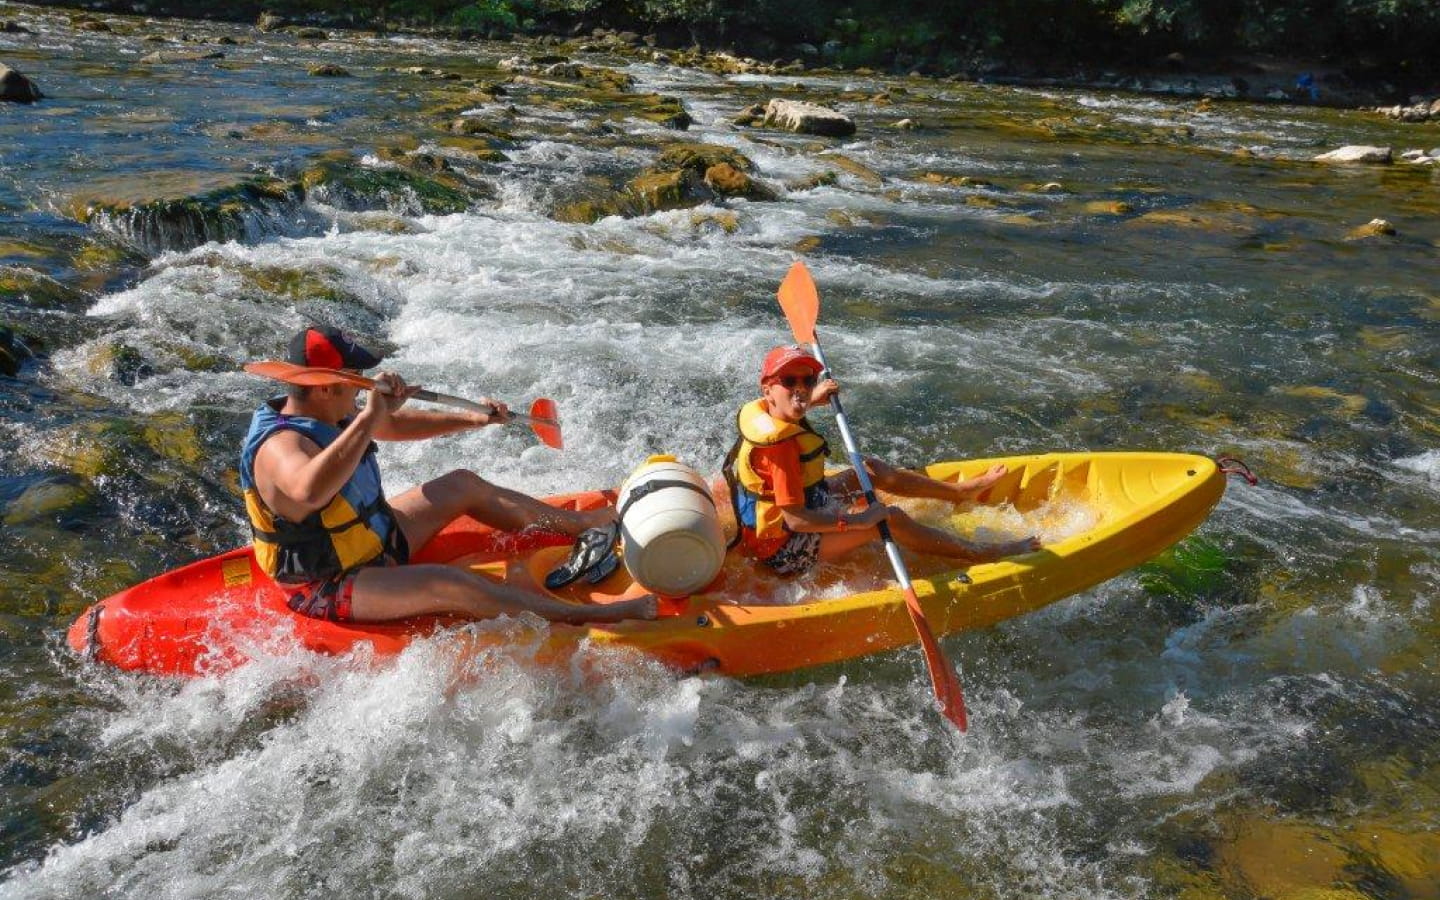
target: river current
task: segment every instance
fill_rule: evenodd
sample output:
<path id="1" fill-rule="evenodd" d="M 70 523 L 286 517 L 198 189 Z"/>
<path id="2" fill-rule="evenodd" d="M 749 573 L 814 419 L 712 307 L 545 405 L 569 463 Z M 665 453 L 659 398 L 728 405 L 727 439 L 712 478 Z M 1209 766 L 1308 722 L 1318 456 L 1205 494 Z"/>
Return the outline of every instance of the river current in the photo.
<path id="1" fill-rule="evenodd" d="M 545 100 L 543 79 L 486 104 L 408 66 L 497 78 L 496 62 L 537 47 L 335 33 L 323 44 L 227 25 L 112 17 L 110 32 L 78 29 L 67 13 L 0 3 L 30 34 L 0 33 L 0 60 L 34 78 L 49 98 L 32 107 L 0 103 L 0 271 L 43 276 L 81 298 L 46 305 L 11 289 L 0 310 L 46 343 L 0 394 L 0 897 L 1281 898 L 1440 898 L 1440 613 L 1440 166 L 1331 167 L 1308 160 L 1346 143 L 1440 148 L 1440 130 L 1351 111 L 839 73 L 721 75 L 598 50 L 571 55 L 633 76 L 636 91 L 677 97 L 695 121 L 686 132 Z M 267 386 L 238 371 L 314 319 L 383 339 L 397 372 L 449 394 L 558 401 L 568 448 L 556 455 L 521 429 L 494 429 L 383 450 L 392 493 L 460 465 L 534 494 L 612 485 L 656 451 L 715 470 L 765 350 L 789 339 L 774 290 L 797 257 L 813 271 L 823 300 L 820 327 L 863 447 L 900 463 L 1057 450 L 1147 449 L 1242 456 L 1262 480 L 1232 483 L 1209 522 L 1161 559 L 1027 617 L 943 641 L 967 688 L 973 727 L 963 738 L 942 725 L 913 649 L 756 681 L 687 677 L 601 652 L 574 670 L 532 666 L 522 630 L 472 687 L 448 691 L 444 640 L 421 641 L 392 665 L 279 650 L 230 675 L 177 682 L 93 668 L 69 655 L 63 630 L 86 605 L 143 578 L 246 540 L 232 453 Z M 397 139 L 483 174 L 491 195 L 454 214 L 427 213 L 404 195 L 363 214 L 313 197 L 298 209 L 255 219 L 240 240 L 148 248 L 72 218 L 86 202 L 187 196 L 342 149 L 377 170 Z M 677 139 L 738 149 L 781 195 L 577 224 L 551 215 L 558 202 L 597 180 L 642 167 Z M 833 102 L 859 125 L 853 138 L 820 139 L 732 124 L 740 110 L 777 95 Z M 438 106 L 506 117 L 506 159 L 483 165 L 431 134 Z M 223 59 L 140 63 L 153 49 L 219 48 Z M 349 79 L 306 75 L 318 61 L 345 65 Z M 1375 217 L 1391 222 L 1394 235 L 1351 234 Z M 116 365 L 118 344 L 144 364 Z"/>

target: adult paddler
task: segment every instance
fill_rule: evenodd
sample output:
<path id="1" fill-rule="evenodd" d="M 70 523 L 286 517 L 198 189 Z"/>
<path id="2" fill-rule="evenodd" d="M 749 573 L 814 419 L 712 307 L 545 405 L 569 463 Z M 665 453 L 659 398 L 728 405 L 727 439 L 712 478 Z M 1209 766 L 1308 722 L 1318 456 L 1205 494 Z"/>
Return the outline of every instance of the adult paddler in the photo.
<path id="1" fill-rule="evenodd" d="M 881 539 L 875 525 L 886 520 L 896 541 L 907 549 L 973 563 L 990 561 L 1040 548 L 1035 536 L 991 545 L 970 541 L 949 532 L 917 523 L 900 508 L 879 504 L 852 513 L 852 502 L 862 493 L 854 470 L 826 477 L 827 442 L 810 425 L 805 414 L 840 389 L 834 379 L 818 380 L 823 367 L 813 354 L 799 346 L 780 346 L 766 354 L 760 372 L 761 397 L 746 404 L 737 415 L 739 437 L 724 465 L 740 529 L 741 550 L 781 576 L 801 575 L 820 563 L 839 559 L 863 545 Z M 959 482 L 941 481 L 867 457 L 864 464 L 877 488 L 898 496 L 939 499 L 958 504 L 970 502 L 1007 472 L 1002 464 L 979 476 Z"/>
<path id="2" fill-rule="evenodd" d="M 292 388 L 256 409 L 241 452 L 240 476 L 259 566 L 290 591 L 289 607 L 302 615 L 338 621 L 381 621 L 425 615 L 450 614 L 481 618 L 528 611 L 558 622 L 598 622 L 655 617 L 656 599 L 647 596 L 619 603 L 591 606 L 567 604 L 539 592 L 492 581 L 452 566 L 409 563 L 409 548 L 422 546 L 446 524 L 465 514 L 505 532 L 539 527 L 572 536 L 609 522 L 614 510 L 582 512 L 555 508 L 535 498 L 492 484 L 469 470 L 457 469 L 388 500 L 384 494 L 374 441 L 419 440 L 504 422 L 507 407 L 488 398 L 481 401 L 495 412 L 429 412 L 403 408 L 418 389 L 391 372 L 381 372 L 363 407 L 356 411 L 360 388 L 344 384 Z M 359 371 L 379 365 L 381 358 L 334 328 L 306 328 L 291 341 L 287 358 L 297 365 Z"/>

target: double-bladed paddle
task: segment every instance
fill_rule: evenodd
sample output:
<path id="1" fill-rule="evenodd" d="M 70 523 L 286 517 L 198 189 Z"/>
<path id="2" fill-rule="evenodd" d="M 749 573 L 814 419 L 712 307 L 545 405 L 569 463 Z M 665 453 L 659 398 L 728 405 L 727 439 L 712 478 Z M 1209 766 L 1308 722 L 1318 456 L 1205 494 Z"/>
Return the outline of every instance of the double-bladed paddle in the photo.
<path id="1" fill-rule="evenodd" d="M 376 380 L 348 371 L 316 367 L 307 367 L 283 361 L 248 362 L 243 368 L 249 373 L 299 386 L 319 386 L 335 384 L 346 384 L 372 390 L 377 388 Z M 516 422 L 527 424 L 545 445 L 558 449 L 564 449 L 556 405 L 549 398 L 539 398 L 532 403 L 528 414 L 507 411 L 506 423 Z M 412 395 L 416 399 L 466 409 L 491 415 L 497 411 L 495 407 L 452 396 L 423 389 Z"/>
<path id="2" fill-rule="evenodd" d="M 954 670 L 944 655 L 929 625 L 896 543 L 886 522 L 882 521 L 877 526 L 893 571 L 902 589 L 906 607 L 919 639 L 930 677 L 934 694 L 944 716 L 963 732 L 967 727 L 967 716 L 962 687 Z M 811 345 L 816 358 L 828 373 L 829 369 L 815 331 L 819 310 L 819 296 L 812 277 L 803 262 L 795 261 L 778 289 L 778 299 L 796 342 Z M 878 502 L 873 485 L 850 429 L 838 394 L 831 394 L 830 400 L 843 441 L 869 506 Z"/>

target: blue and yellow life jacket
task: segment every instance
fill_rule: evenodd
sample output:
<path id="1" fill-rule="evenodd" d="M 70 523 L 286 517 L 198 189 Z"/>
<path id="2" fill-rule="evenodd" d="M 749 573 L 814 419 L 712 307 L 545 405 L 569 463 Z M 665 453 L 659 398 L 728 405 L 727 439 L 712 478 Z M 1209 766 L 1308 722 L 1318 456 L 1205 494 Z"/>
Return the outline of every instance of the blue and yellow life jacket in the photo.
<path id="1" fill-rule="evenodd" d="M 279 583 L 297 583 L 327 579 L 365 565 L 403 545 L 403 536 L 383 493 L 375 444 L 371 444 L 350 479 L 326 506 L 295 523 L 278 516 L 265 505 L 255 485 L 254 470 L 255 457 L 264 441 L 281 430 L 292 430 L 304 435 L 323 449 L 338 438 L 343 429 L 312 418 L 282 415 L 279 411 L 285 398 L 269 400 L 255 412 L 241 450 L 240 481 L 252 530 L 254 551 L 259 566 Z"/>
<path id="2" fill-rule="evenodd" d="M 785 530 L 783 515 L 774 502 L 773 489 L 753 467 L 750 454 L 755 448 L 772 446 L 791 440 L 798 442 L 806 509 L 818 509 L 827 505 L 829 497 L 825 479 L 825 465 L 829 450 L 827 442 L 803 419 L 798 423 L 789 423 L 769 415 L 761 398 L 743 406 L 737 416 L 738 440 L 727 455 L 724 470 L 731 492 L 737 520 L 742 527 L 752 529 L 757 539 L 779 537 Z"/>

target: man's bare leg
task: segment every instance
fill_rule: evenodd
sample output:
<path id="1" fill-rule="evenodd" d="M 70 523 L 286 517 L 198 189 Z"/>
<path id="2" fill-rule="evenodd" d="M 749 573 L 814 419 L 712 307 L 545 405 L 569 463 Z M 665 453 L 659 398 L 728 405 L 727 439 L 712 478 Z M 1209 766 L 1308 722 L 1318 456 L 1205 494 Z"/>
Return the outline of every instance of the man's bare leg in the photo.
<path id="1" fill-rule="evenodd" d="M 615 512 L 612 508 L 584 511 L 559 509 L 520 492 L 494 485 L 468 470 L 456 470 L 404 492 L 390 501 L 410 547 L 417 550 L 430 540 L 440 529 L 462 515 L 468 514 L 483 523 L 502 531 L 517 532 L 532 527 L 539 527 L 573 536 L 588 528 L 604 525 L 614 519 Z"/>
<path id="2" fill-rule="evenodd" d="M 361 569 L 355 576 L 351 610 L 352 618 L 358 622 L 376 622 L 428 615 L 457 615 L 480 619 L 530 612 L 552 621 L 574 624 L 615 622 L 630 619 L 655 619 L 657 614 L 657 601 L 653 595 L 602 605 L 569 604 L 537 592 L 495 582 L 451 566 L 428 564 L 384 568 L 374 567 Z"/>

